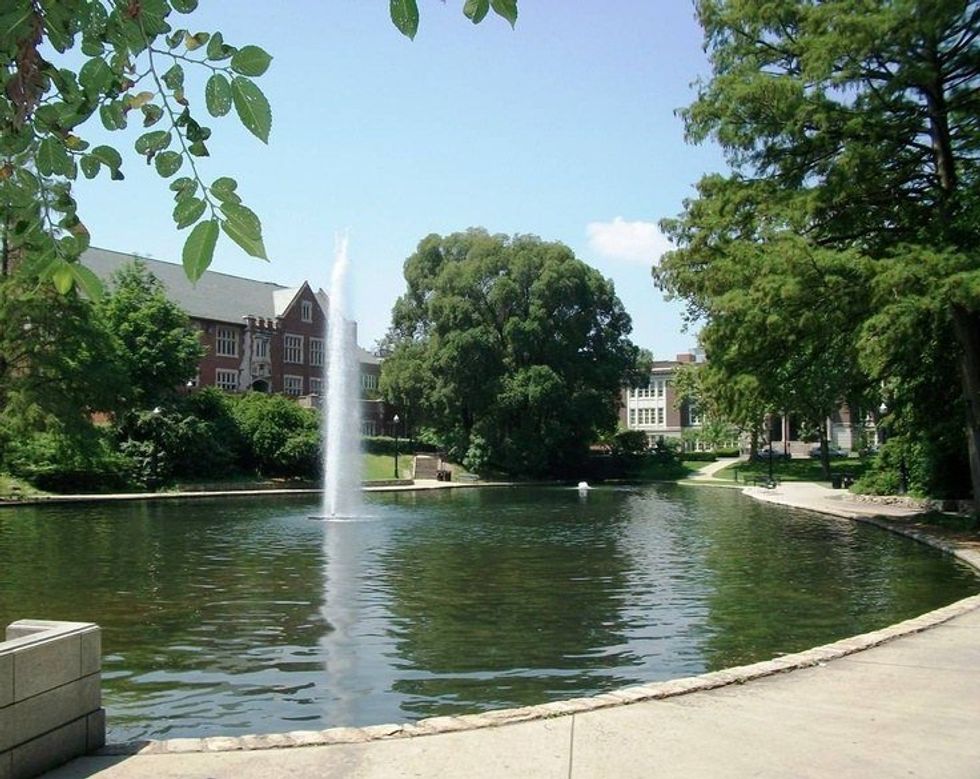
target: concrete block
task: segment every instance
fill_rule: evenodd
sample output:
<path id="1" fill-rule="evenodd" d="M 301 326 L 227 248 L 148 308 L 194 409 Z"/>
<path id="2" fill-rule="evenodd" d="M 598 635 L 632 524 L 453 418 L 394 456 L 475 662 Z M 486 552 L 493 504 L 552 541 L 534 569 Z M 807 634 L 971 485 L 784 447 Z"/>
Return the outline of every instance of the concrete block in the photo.
<path id="1" fill-rule="evenodd" d="M 12 762 L 11 779 L 28 779 L 84 753 L 86 745 L 86 719 L 82 718 L 69 723 L 17 747 L 12 752 Z"/>
<path id="2" fill-rule="evenodd" d="M 78 635 L 69 636 L 30 644 L 15 649 L 12 653 L 14 664 L 14 701 L 17 702 L 62 685 L 79 677 L 81 641 Z"/>
<path id="3" fill-rule="evenodd" d="M 100 708 L 87 715 L 87 727 L 86 752 L 92 752 L 103 747 L 106 742 L 106 714 L 104 708 Z"/>
<path id="4" fill-rule="evenodd" d="M 81 633 L 81 664 L 80 675 L 85 676 L 101 671 L 101 630 L 97 628 L 92 628 Z"/>
<path id="5" fill-rule="evenodd" d="M 99 675 L 95 674 L 18 702 L 2 710 L 7 716 L 7 722 L 0 729 L 0 749 L 7 749 L 19 744 L 26 743 L 39 734 L 55 729 L 64 724 L 87 716 L 99 708 L 101 696 Z"/>
<path id="6" fill-rule="evenodd" d="M 0 654 L 0 708 L 8 705 L 13 702 L 13 658 L 10 654 Z"/>

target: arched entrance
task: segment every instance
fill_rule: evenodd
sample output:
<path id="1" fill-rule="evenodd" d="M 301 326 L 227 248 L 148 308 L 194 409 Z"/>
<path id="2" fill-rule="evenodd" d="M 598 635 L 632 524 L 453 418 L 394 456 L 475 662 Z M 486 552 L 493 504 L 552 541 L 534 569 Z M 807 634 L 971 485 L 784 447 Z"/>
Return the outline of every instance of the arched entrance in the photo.
<path id="1" fill-rule="evenodd" d="M 268 393 L 270 390 L 268 381 L 262 379 L 258 379 L 252 383 L 250 390 L 263 393 Z"/>

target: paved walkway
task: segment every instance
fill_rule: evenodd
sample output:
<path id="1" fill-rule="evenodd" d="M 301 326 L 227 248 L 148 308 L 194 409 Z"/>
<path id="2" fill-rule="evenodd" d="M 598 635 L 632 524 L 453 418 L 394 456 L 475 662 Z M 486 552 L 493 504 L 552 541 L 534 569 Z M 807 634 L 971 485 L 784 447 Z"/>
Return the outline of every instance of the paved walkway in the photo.
<path id="1" fill-rule="evenodd" d="M 719 471 L 727 467 L 745 459 L 736 457 L 737 458 L 722 458 L 701 467 L 696 471 L 688 476 L 688 480 L 699 481 L 714 481 L 723 482 L 728 485 L 735 486 L 733 482 L 729 482 L 726 480 L 715 479 L 715 474 Z"/>
<path id="2" fill-rule="evenodd" d="M 80 758 L 50 774 L 51 779 L 78 779 L 95 776 L 112 779 L 323 777 L 351 779 L 396 779 L 400 777 L 706 777 L 866 777 L 871 776 L 980 777 L 980 595 L 883 631 L 755 666 L 651 686 L 672 697 L 622 704 L 630 695 L 604 696 L 606 708 L 456 732 L 284 749 L 241 750 L 243 742 L 206 743 L 205 748 L 236 746 L 239 751 L 199 751 Z M 775 502 L 844 515 L 848 512 L 905 513 L 909 510 L 878 506 L 853 505 L 841 493 L 818 486 L 792 482 L 774 490 L 747 490 L 749 494 Z M 771 674 L 781 663 L 810 666 Z M 962 556 L 977 566 L 980 555 L 967 549 Z M 367 738 L 363 731 L 351 731 L 348 742 Z M 440 718 L 443 731 L 452 729 L 454 718 Z M 187 749 L 188 743 L 170 742 L 166 749 Z M 767 675 L 749 671 L 765 665 Z M 392 736 L 408 732 L 393 726 Z M 566 704 L 551 704 L 556 713 Z"/>

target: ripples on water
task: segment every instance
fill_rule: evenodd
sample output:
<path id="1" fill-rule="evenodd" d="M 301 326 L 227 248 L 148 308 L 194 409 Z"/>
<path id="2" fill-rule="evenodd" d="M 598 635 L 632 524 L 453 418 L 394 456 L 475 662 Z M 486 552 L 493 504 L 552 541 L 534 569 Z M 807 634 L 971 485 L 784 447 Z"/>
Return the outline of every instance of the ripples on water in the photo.
<path id="1" fill-rule="evenodd" d="M 372 522 L 311 522 L 315 501 L 246 498 L 118 505 L 24 508 L 0 511 L 0 621 L 32 618 L 92 620 L 104 627 L 104 687 L 111 739 L 237 734 L 377 723 L 543 702 L 751 662 L 873 629 L 953 601 L 979 589 L 975 574 L 928 548 L 867 526 L 755 503 L 727 490 L 656 487 L 643 489 L 519 489 L 373 495 L 365 508 Z"/>

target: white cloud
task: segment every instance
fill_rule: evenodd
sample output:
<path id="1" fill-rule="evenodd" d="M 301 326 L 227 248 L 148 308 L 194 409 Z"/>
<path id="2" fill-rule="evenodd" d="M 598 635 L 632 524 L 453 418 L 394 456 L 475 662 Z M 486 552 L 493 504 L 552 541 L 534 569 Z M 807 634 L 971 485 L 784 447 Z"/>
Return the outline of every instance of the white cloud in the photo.
<path id="1" fill-rule="evenodd" d="M 590 248 L 604 258 L 643 264 L 649 266 L 657 264 L 662 254 L 673 248 L 656 223 L 643 221 L 627 221 L 617 215 L 611 222 L 590 222 L 587 226 L 587 235 Z"/>

